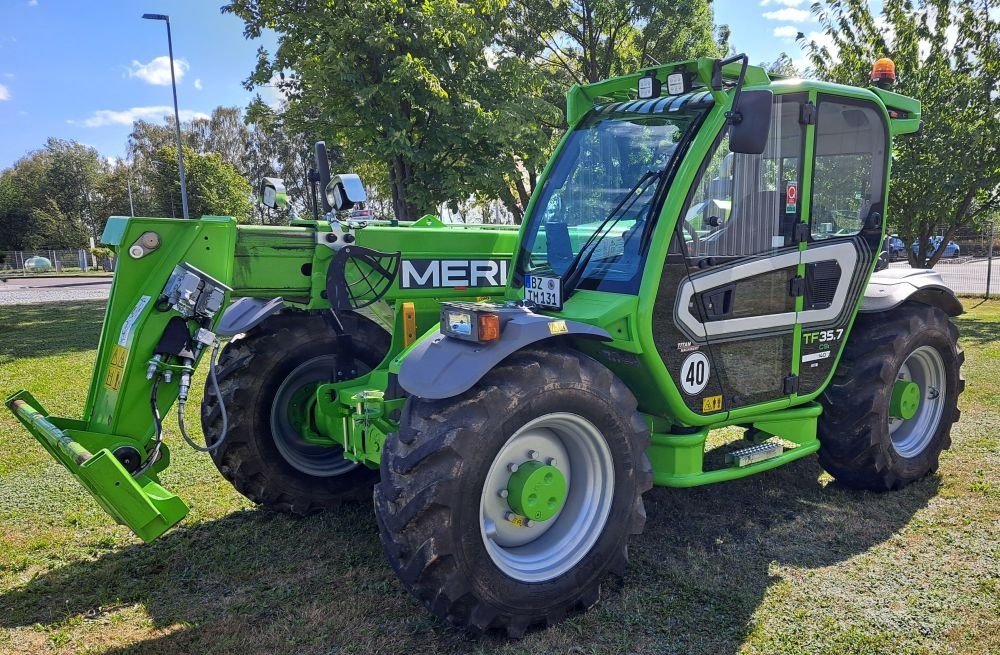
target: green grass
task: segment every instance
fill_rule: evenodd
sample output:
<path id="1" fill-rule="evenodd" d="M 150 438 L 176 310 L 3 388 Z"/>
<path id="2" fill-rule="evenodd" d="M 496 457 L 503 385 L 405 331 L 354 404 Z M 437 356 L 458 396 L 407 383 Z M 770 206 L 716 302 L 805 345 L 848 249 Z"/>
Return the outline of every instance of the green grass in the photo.
<path id="1" fill-rule="evenodd" d="M 156 543 L 143 546 L 126 529 L 113 525 L 69 475 L 53 463 L 7 412 L 0 413 L 0 653 L 467 653 L 705 653 L 875 655 L 999 652 L 1000 466 L 1000 302 L 965 301 L 969 312 L 959 320 L 967 355 L 962 415 L 938 474 L 893 494 L 869 494 L 839 488 L 810 458 L 749 479 L 693 490 L 655 489 L 646 496 L 647 532 L 630 543 L 631 565 L 625 580 L 607 583 L 600 605 L 553 628 L 512 643 L 489 637 L 472 641 L 434 620 L 402 588 L 383 559 L 370 506 L 359 506 L 300 521 L 252 507 L 222 480 L 207 457 L 183 448 L 171 419 L 167 429 L 175 460 L 162 481 L 192 504 L 191 517 Z M 102 315 L 102 302 L 0 308 L 0 394 L 28 387 L 54 413 L 74 417 L 83 406 Z"/>

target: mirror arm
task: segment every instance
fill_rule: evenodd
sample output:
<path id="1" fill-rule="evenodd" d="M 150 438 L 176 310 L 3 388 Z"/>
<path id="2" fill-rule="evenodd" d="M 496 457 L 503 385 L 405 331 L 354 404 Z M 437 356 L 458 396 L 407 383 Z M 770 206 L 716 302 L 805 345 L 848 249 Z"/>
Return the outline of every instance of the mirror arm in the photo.
<path id="1" fill-rule="evenodd" d="M 721 90 L 723 85 L 722 71 L 724 66 L 732 63 L 741 62 L 741 67 L 735 87 L 732 104 L 732 109 L 726 113 L 726 118 L 729 123 L 733 125 L 739 124 L 742 120 L 742 115 L 736 110 L 741 92 L 745 82 L 745 78 L 749 63 L 748 57 L 745 53 L 741 53 L 723 60 L 716 60 L 714 66 L 712 87 Z"/>

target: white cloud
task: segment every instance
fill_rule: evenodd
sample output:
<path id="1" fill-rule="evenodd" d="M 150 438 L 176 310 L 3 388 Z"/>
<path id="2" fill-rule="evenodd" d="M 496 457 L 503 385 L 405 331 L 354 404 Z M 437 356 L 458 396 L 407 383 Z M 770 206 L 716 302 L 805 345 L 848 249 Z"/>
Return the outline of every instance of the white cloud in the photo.
<path id="1" fill-rule="evenodd" d="M 202 90 L 203 88 L 202 82 L 200 78 L 196 78 L 194 81 L 193 85 L 196 90 Z"/>
<path id="2" fill-rule="evenodd" d="M 761 0 L 760 6 L 781 5 L 788 7 L 796 7 L 802 4 L 806 0 Z"/>
<path id="3" fill-rule="evenodd" d="M 773 33 L 773 37 L 779 38 L 794 39 L 800 31 L 798 27 L 790 25 L 775 27 Z"/>
<path id="4" fill-rule="evenodd" d="M 90 128 L 112 125 L 123 125 L 130 126 L 137 120 L 159 119 L 173 114 L 173 108 L 166 105 L 160 106 L 136 107 L 123 110 L 96 110 L 92 116 L 82 120 L 82 124 Z M 181 121 L 188 121 L 198 118 L 209 118 L 209 114 L 188 110 L 179 111 Z M 77 122 L 73 120 L 66 121 L 72 124 Z"/>
<path id="5" fill-rule="evenodd" d="M 38 5 L 38 0 L 28 0 L 28 3 L 27 3 L 29 7 L 34 7 Z"/>
<path id="6" fill-rule="evenodd" d="M 163 86 L 171 84 L 169 56 L 159 56 L 144 64 L 136 60 L 132 61 L 128 76 L 138 78 L 150 84 Z M 174 73 L 179 83 L 189 68 L 188 63 L 182 59 L 174 59 Z"/>
<path id="7" fill-rule="evenodd" d="M 0 101 L 5 101 L 10 99 L 10 93 L 8 89 L 4 84 L 0 84 Z"/>
<path id="8" fill-rule="evenodd" d="M 787 7 L 782 9 L 762 13 L 763 17 L 768 20 L 782 21 L 787 22 L 803 22 L 811 20 L 811 15 L 809 11 L 802 9 Z"/>
<path id="9" fill-rule="evenodd" d="M 823 48 L 825 47 L 834 61 L 839 61 L 839 49 L 829 35 L 824 32 L 812 31 L 806 37 L 806 41 L 814 43 L 819 47 Z"/>

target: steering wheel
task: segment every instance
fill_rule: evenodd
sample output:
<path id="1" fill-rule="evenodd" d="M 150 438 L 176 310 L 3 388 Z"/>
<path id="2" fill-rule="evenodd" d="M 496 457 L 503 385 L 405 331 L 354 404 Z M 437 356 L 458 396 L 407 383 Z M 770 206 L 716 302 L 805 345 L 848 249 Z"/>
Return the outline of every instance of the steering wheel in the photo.
<path id="1" fill-rule="evenodd" d="M 691 238 L 691 251 L 687 254 L 690 256 L 696 255 L 700 248 L 700 238 L 696 230 L 690 222 L 686 219 L 683 219 L 683 228 Z"/>

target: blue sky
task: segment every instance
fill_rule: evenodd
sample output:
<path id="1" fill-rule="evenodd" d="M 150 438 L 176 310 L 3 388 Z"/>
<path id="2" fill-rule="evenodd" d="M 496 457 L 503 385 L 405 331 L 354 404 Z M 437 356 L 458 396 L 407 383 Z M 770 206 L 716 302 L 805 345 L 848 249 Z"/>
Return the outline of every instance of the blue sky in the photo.
<path id="1" fill-rule="evenodd" d="M 245 106 L 252 97 L 240 84 L 254 68 L 257 46 L 274 47 L 274 35 L 252 42 L 244 40 L 240 19 L 219 12 L 223 0 L 0 0 L 0 169 L 8 166 L 29 151 L 40 147 L 48 136 L 71 139 L 96 147 L 104 156 L 122 156 L 133 117 L 159 121 L 172 107 L 164 23 L 140 19 L 143 12 L 170 14 L 179 76 L 178 91 L 182 119 L 209 112 L 218 105 Z M 716 22 L 731 25 L 733 47 L 748 52 L 752 63 L 774 60 L 782 50 L 798 59 L 802 56 L 793 39 L 795 30 L 810 33 L 818 28 L 807 11 L 811 0 L 715 0 Z"/>

